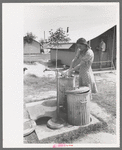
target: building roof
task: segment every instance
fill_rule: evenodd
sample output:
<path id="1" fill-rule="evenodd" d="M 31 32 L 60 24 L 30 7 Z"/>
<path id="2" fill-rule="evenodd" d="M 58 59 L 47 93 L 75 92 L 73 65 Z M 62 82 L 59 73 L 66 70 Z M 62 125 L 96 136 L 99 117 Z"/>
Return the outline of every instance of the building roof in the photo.
<path id="1" fill-rule="evenodd" d="M 63 49 L 61 50 L 65 49 L 63 50 L 69 49 L 76 43 L 61 43 L 58 47 L 58 49 Z M 55 46 L 49 48 L 53 49 L 57 49 L 57 47 Z"/>
<path id="2" fill-rule="evenodd" d="M 98 35 L 98 33 L 90 34 L 89 38 L 87 38 L 87 41 L 93 40 L 94 39 L 108 31 L 112 29 L 117 27 L 117 25 L 115 25 L 113 26 L 108 28 L 104 30 L 100 30 L 99 33 Z M 101 29 L 102 29 L 102 28 L 101 27 Z"/>
<path id="3" fill-rule="evenodd" d="M 37 41 L 33 39 L 33 41 L 34 41 L 41 45 L 42 44 Z"/>
<path id="4" fill-rule="evenodd" d="M 96 37 L 88 41 L 88 42 L 93 40 L 99 37 L 105 35 L 103 34 L 107 34 L 107 32 L 111 30 L 112 31 L 114 32 L 114 28 L 116 31 L 116 26 L 113 26 L 113 27 L 104 32 Z"/>

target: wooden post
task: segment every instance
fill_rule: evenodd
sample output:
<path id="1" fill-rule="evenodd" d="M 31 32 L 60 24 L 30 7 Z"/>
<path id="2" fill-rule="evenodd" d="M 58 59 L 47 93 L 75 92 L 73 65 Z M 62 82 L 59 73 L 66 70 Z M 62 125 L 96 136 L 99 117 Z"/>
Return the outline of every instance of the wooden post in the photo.
<path id="1" fill-rule="evenodd" d="M 54 129 L 58 129 L 64 127 L 65 123 L 65 121 L 61 118 L 60 117 L 59 101 L 59 91 L 58 93 L 59 89 L 59 79 L 58 75 L 57 60 L 57 53 L 58 49 L 56 49 L 56 70 L 57 74 L 56 77 L 57 81 L 56 79 L 57 83 L 56 82 L 57 90 L 57 112 L 56 117 L 52 118 L 47 122 L 47 126 L 50 128 Z"/>
<path id="2" fill-rule="evenodd" d="M 57 68 L 57 56 L 58 58 L 57 53 L 58 49 L 56 49 L 56 70 Z"/>
<path id="3" fill-rule="evenodd" d="M 44 32 L 44 43 L 45 41 L 45 30 Z"/>
<path id="4" fill-rule="evenodd" d="M 113 31 L 114 29 L 113 34 L 113 44 L 112 49 L 111 62 L 111 71 L 112 69 L 112 65 L 114 69 L 115 71 L 115 68 L 113 62 L 113 51 L 115 47 L 114 48 L 114 44 L 115 40 L 114 42 L 115 34 L 115 26 L 114 28 Z"/>
<path id="5" fill-rule="evenodd" d="M 59 112 L 59 81 L 58 72 L 58 68 L 57 70 L 57 115 L 58 117 L 60 113 Z"/>

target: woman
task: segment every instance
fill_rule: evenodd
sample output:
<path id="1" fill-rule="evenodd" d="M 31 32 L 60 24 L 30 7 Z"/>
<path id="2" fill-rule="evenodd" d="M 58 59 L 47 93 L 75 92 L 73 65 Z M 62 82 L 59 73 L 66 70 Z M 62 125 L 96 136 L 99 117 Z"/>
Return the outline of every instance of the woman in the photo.
<path id="1" fill-rule="evenodd" d="M 70 67 L 66 73 L 65 71 L 65 75 L 71 76 L 72 72 L 78 70 L 79 70 L 79 87 L 83 86 L 87 86 L 90 87 L 92 93 L 97 93 L 97 89 L 94 77 L 91 66 L 94 58 L 94 54 L 92 50 L 91 50 L 89 45 L 88 45 L 86 40 L 83 38 L 79 38 L 81 39 L 78 39 L 76 43 L 77 47 L 77 51 L 76 55 L 72 61 Z M 80 60 L 80 63 L 74 67 L 74 66 L 78 59 Z"/>

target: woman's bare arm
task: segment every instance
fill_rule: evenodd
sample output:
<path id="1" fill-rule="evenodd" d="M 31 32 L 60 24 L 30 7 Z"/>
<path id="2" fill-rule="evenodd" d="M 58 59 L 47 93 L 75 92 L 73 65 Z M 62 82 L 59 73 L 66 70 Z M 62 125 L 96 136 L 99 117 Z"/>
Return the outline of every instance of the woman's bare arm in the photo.
<path id="1" fill-rule="evenodd" d="M 81 61 L 78 65 L 71 69 L 69 70 L 72 72 L 77 70 L 81 67 L 80 66 L 85 62 L 81 60 Z"/>
<path id="2" fill-rule="evenodd" d="M 71 70 L 73 67 L 75 63 L 79 57 L 80 53 L 80 50 L 78 49 L 76 54 L 74 58 L 71 63 L 69 70 Z"/>

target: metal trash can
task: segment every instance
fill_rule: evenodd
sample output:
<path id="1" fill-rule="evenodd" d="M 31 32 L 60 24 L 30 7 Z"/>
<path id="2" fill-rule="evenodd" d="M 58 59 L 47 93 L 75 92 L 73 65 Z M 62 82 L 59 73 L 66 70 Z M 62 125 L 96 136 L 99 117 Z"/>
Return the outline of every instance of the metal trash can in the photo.
<path id="1" fill-rule="evenodd" d="M 59 92 L 58 90 L 59 94 L 59 105 L 63 105 L 65 102 L 66 96 L 65 92 L 67 91 L 65 90 L 71 90 L 75 89 L 75 76 L 71 77 L 66 77 L 60 76 L 59 79 Z"/>
<path id="2" fill-rule="evenodd" d="M 78 126 L 87 125 L 90 123 L 90 104 L 91 92 L 89 87 L 80 87 L 80 88 L 73 90 L 68 90 L 66 91 L 67 97 L 67 114 L 68 122 L 69 124 Z"/>

